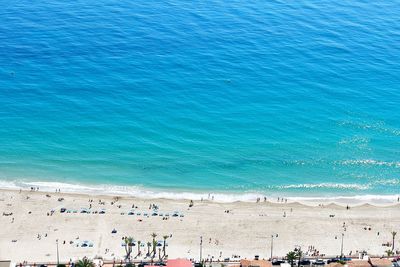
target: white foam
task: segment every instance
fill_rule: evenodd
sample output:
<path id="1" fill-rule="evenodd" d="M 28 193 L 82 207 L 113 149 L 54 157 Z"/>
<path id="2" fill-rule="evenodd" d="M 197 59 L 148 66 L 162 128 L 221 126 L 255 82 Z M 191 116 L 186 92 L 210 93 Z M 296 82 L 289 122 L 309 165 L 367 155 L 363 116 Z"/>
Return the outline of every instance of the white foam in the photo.
<path id="1" fill-rule="evenodd" d="M 141 198 L 149 198 L 153 199 L 157 198 L 176 199 L 194 199 L 192 200 L 208 199 L 209 193 L 201 192 L 171 191 L 164 191 L 153 189 L 148 189 L 136 186 L 124 186 L 104 184 L 100 185 L 91 185 L 75 184 L 56 182 L 32 181 L 0 181 L 0 188 L 7 189 L 27 189 L 39 187 L 40 191 L 53 192 L 57 189 L 61 189 L 61 192 L 68 193 L 80 193 L 98 195 L 123 195 Z M 210 192 L 210 198 L 213 196 L 215 201 L 221 202 L 248 201 L 253 201 L 262 196 L 261 194 L 253 193 L 238 194 L 232 193 L 220 193 Z"/>
<path id="2" fill-rule="evenodd" d="M 399 168 L 400 166 L 400 162 L 394 161 L 396 162 L 381 161 L 370 159 L 365 159 L 363 160 L 345 160 L 340 162 L 341 164 L 346 165 L 363 165 L 378 166 L 382 166 Z"/>
<path id="3" fill-rule="evenodd" d="M 317 188 L 344 189 L 348 189 L 365 190 L 370 189 L 370 184 L 355 184 L 335 183 L 319 183 L 317 184 L 298 184 L 286 185 L 280 186 L 280 188 L 285 189 L 291 189 L 310 188 L 308 189 Z"/>
<path id="4" fill-rule="evenodd" d="M 63 183 L 59 182 L 31 181 L 24 181 L 20 180 L 8 181 L 0 181 L 0 188 L 16 190 L 17 189 L 30 189 L 30 187 L 39 187 L 40 191 L 53 192 L 57 189 L 61 189 L 62 192 L 69 193 L 79 193 L 95 195 L 121 195 L 151 199 L 161 198 L 170 199 L 190 199 L 195 200 L 206 199 L 213 196 L 215 202 L 234 202 L 238 201 L 247 202 L 253 202 L 258 198 L 263 198 L 265 194 L 258 192 L 233 193 L 223 192 L 195 192 L 149 189 L 136 186 L 102 185 L 90 185 Z M 294 201 L 312 203 L 328 203 L 332 202 L 337 203 L 356 204 L 360 203 L 383 204 L 388 204 L 396 202 L 398 195 L 365 195 L 343 196 L 286 196 L 279 194 L 280 197 L 288 198 L 289 201 Z M 324 183 L 319 184 L 311 184 L 289 185 L 277 187 L 282 189 L 299 188 L 329 188 L 352 189 L 365 189 L 370 187 L 356 184 Z M 269 200 L 275 200 L 278 195 L 266 194 Z M 398 181 L 389 181 L 393 183 Z"/>

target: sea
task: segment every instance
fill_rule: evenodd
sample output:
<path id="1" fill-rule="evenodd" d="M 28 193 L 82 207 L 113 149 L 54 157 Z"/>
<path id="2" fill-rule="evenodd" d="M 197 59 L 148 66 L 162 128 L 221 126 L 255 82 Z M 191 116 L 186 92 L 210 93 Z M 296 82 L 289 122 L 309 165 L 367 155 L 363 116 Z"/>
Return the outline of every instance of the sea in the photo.
<path id="1" fill-rule="evenodd" d="M 181 0 L 142 1 L 124 0 L 60 0 L 38 1 L 16 0 L 11 2 L 1 1 L 0 16 L 0 188 L 20 188 L 39 187 L 50 191 L 59 188 L 63 191 L 120 194 L 148 197 L 193 198 L 207 197 L 209 193 L 220 201 L 253 200 L 259 197 L 391 199 L 400 194 L 400 1 L 377 1 L 359 0 L 345 1 L 309 0 L 305 1 Z"/>

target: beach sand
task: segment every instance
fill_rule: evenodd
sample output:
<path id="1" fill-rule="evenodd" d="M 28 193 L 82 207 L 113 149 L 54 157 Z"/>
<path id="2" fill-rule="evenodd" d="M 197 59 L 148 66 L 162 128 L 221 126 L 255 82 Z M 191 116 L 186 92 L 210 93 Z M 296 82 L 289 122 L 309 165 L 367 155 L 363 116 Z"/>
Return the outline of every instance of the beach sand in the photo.
<path id="1" fill-rule="evenodd" d="M 0 259 L 8 259 L 18 263 L 26 260 L 32 262 L 56 262 L 56 240 L 59 239 L 59 254 L 62 261 L 74 260 L 86 256 L 90 257 L 101 256 L 105 259 L 122 259 L 125 254 L 122 244 L 124 236 L 130 236 L 145 243 L 152 240 L 151 233 L 157 233 L 156 240 L 163 240 L 162 236 L 167 235 L 167 253 L 170 258 L 182 257 L 199 259 L 200 236 L 203 236 L 203 258 L 225 259 L 234 255 L 250 258 L 260 254 L 260 258 L 270 258 L 271 248 L 271 235 L 275 235 L 273 256 L 283 256 L 296 246 L 301 246 L 305 252 L 312 245 L 321 254 L 336 256 L 340 254 L 342 232 L 344 235 L 344 254 L 364 250 L 374 255 L 383 255 L 389 247 L 381 245 L 392 241 L 391 231 L 398 231 L 400 226 L 400 206 L 396 203 L 384 206 L 376 206 L 368 204 L 353 206 L 347 210 L 346 205 L 309 203 L 305 205 L 296 202 L 278 203 L 271 199 L 257 203 L 244 202 L 220 203 L 208 200 L 194 202 L 193 207 L 189 207 L 190 200 L 144 199 L 122 196 L 116 202 L 116 197 L 104 195 L 89 195 L 66 193 L 54 193 L 6 190 L 0 190 Z M 161 216 L 151 216 L 152 210 L 148 210 L 151 204 L 157 205 L 161 214 L 169 213 L 170 217 L 166 220 Z M 81 214 L 81 208 L 89 208 L 91 203 L 91 211 L 105 209 L 106 214 Z M 138 207 L 135 212 L 141 211 L 141 215 L 127 215 L 133 204 Z M 81 247 L 83 241 L 92 243 L 93 247 Z M 65 208 L 72 213 L 60 213 L 60 208 Z M 184 216 L 172 217 L 175 210 Z M 136 256 L 138 249 L 134 246 L 132 255 Z M 141 250 L 144 255 L 148 247 L 142 247 Z M 146 211 L 149 216 L 143 216 Z M 113 234 L 113 228 L 118 232 Z M 397 240 L 396 247 L 400 244 Z M 99 204 L 99 200 L 105 204 Z"/>

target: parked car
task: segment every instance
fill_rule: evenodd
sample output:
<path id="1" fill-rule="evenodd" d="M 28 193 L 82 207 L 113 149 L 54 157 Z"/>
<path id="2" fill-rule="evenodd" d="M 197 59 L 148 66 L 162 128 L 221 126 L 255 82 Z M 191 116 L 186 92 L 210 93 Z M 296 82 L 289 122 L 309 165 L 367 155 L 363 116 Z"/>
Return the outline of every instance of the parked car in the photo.
<path id="1" fill-rule="evenodd" d="M 272 265 L 279 265 L 279 267 L 282 263 L 286 263 L 285 262 L 284 260 L 274 259 L 272 261 Z"/>
<path id="2" fill-rule="evenodd" d="M 325 265 L 325 261 L 321 259 L 317 259 L 314 263 L 314 265 Z"/>
<path id="3" fill-rule="evenodd" d="M 338 262 L 340 259 L 338 258 L 332 258 L 327 260 L 327 264 Z"/>
<path id="4" fill-rule="evenodd" d="M 311 263 L 311 261 L 307 259 L 302 259 L 304 260 L 300 260 L 299 265 L 304 266 L 310 265 Z"/>
<path id="5" fill-rule="evenodd" d="M 351 261 L 351 258 L 341 257 L 337 258 L 334 258 L 328 259 L 327 263 L 330 264 L 328 263 L 332 263 L 342 261 Z"/>

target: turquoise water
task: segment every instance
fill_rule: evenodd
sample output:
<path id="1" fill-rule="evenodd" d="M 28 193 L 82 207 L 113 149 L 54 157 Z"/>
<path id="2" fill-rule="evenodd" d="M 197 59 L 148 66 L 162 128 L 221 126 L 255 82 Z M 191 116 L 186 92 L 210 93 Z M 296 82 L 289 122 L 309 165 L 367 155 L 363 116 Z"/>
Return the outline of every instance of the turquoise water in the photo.
<path id="1" fill-rule="evenodd" d="M 306 196 L 341 196 L 394 195 L 400 192 L 400 22 L 400 1 L 394 1 L 225 1 L 217 0 L 195 1 L 104 1 L 82 0 L 70 2 L 56 0 L 35 2 L 20 0 L 3 6 L 0 10 L 0 185 L 4 187 L 36 184 L 76 189 L 93 188 L 124 190 L 133 193 L 148 192 L 218 192 L 228 194 L 257 193 L 271 195 Z"/>

